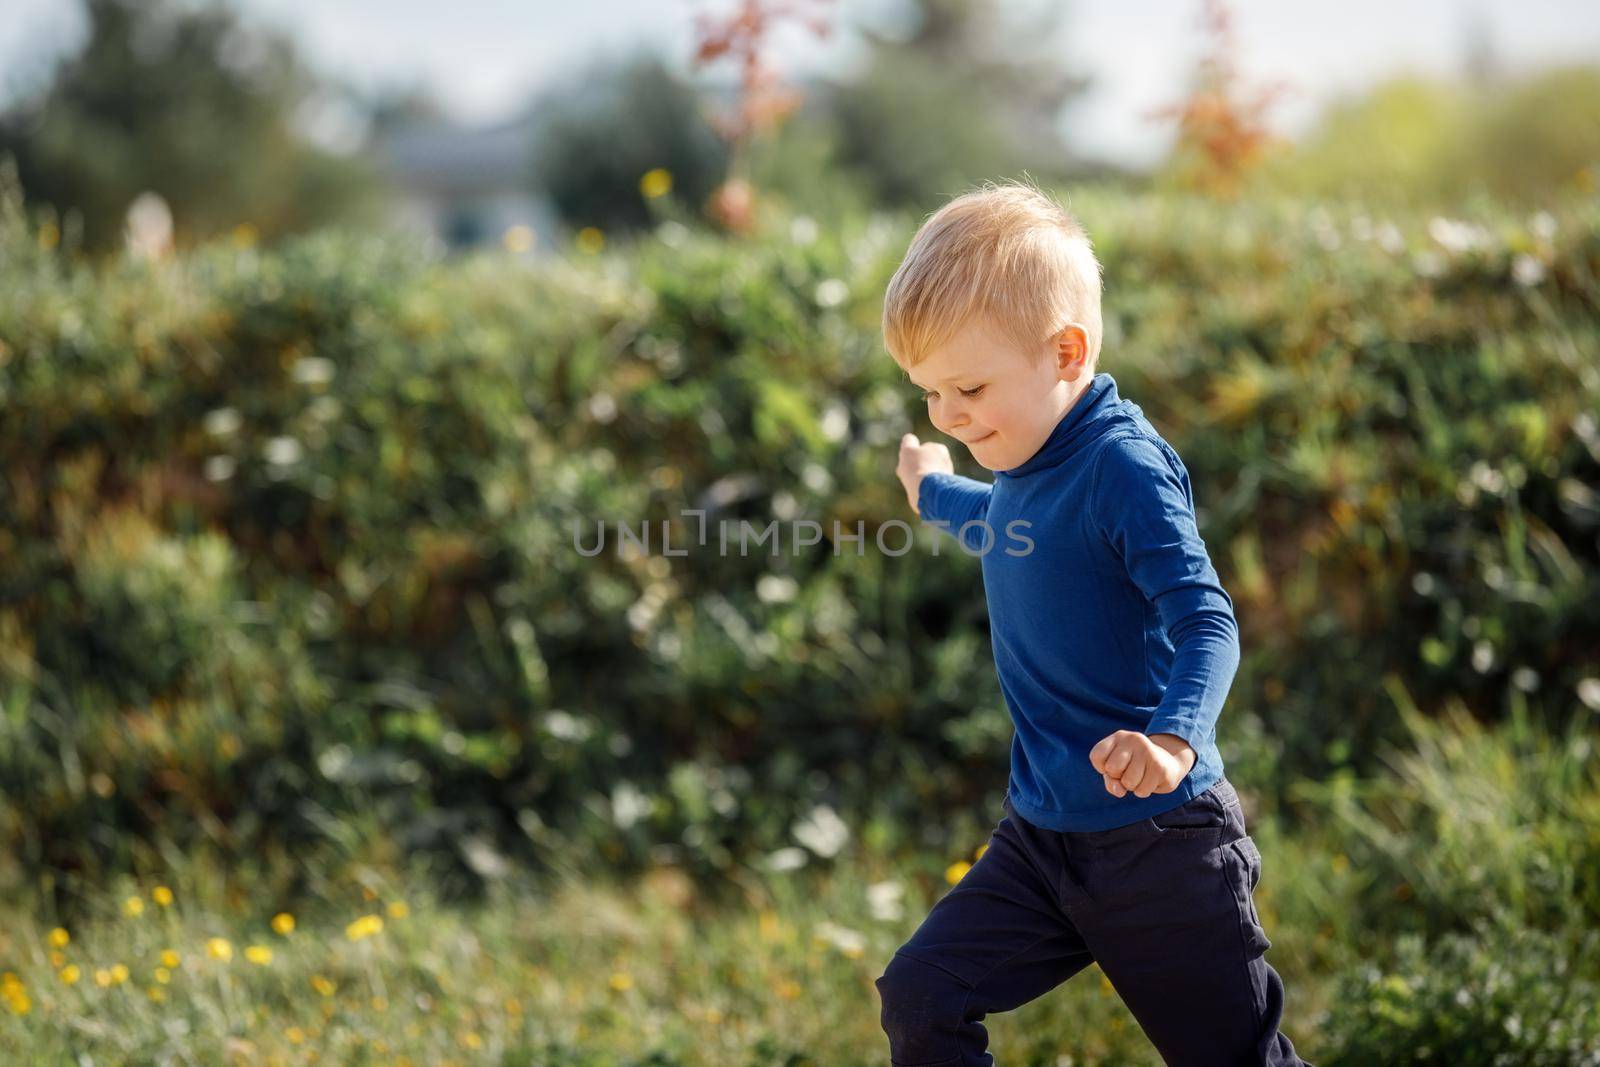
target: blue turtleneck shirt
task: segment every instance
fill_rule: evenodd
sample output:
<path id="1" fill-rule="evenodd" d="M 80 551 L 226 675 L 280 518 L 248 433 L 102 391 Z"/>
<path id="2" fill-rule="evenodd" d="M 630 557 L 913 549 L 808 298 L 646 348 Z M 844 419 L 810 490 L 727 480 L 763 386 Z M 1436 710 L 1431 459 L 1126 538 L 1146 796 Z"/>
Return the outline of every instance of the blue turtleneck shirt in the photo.
<path id="1" fill-rule="evenodd" d="M 1019 815 L 1039 826 L 1061 831 L 1104 830 L 1135 822 L 1180 805 L 1217 782 L 1224 769 L 1215 741 L 1216 723 L 1239 662 L 1238 632 L 1231 599 L 1221 586 L 1197 529 L 1189 476 L 1178 455 L 1131 401 L 1120 399 L 1112 375 L 1101 372 L 1063 416 L 1034 455 L 1016 468 L 996 471 L 992 484 L 941 471 L 922 477 L 917 511 L 980 556 L 995 664 L 1004 700 L 1015 726 L 1007 794 Z M 1090 749 L 1115 730 L 1175 734 L 1196 752 L 1195 765 L 1171 793 L 1112 795 L 1089 760 Z"/>

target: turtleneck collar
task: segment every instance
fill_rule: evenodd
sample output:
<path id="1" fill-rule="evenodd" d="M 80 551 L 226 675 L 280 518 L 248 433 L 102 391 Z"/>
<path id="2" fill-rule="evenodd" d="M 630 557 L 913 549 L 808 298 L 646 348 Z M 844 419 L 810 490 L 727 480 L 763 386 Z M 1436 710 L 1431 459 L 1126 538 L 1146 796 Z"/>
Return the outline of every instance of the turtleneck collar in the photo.
<path id="1" fill-rule="evenodd" d="M 1119 400 L 1115 382 L 1110 373 L 1100 372 L 1093 377 L 1089 386 L 1060 418 L 1047 438 L 1030 458 L 1017 467 L 995 471 L 998 476 L 1021 477 L 1058 464 L 1069 458 L 1097 435 L 1097 426 L 1118 406 Z"/>

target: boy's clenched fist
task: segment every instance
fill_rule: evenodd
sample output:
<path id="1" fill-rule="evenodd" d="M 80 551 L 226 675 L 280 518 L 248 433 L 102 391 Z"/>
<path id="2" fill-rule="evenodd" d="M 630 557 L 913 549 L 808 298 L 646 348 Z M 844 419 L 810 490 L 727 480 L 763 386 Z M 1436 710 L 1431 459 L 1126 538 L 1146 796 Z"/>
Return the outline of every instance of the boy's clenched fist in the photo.
<path id="1" fill-rule="evenodd" d="M 918 501 L 920 482 L 924 474 L 938 471 L 953 473 L 953 463 L 947 447 L 940 443 L 921 443 L 916 435 L 908 432 L 902 436 L 896 472 L 905 489 L 912 511 L 919 514 Z"/>
<path id="2" fill-rule="evenodd" d="M 1119 730 L 1099 741 L 1088 754 L 1092 766 L 1103 775 L 1106 790 L 1119 798 L 1131 791 L 1141 798 L 1157 793 L 1171 793 L 1194 766 L 1196 755 L 1192 747 L 1177 735 L 1165 733 L 1149 735 L 1129 730 Z"/>

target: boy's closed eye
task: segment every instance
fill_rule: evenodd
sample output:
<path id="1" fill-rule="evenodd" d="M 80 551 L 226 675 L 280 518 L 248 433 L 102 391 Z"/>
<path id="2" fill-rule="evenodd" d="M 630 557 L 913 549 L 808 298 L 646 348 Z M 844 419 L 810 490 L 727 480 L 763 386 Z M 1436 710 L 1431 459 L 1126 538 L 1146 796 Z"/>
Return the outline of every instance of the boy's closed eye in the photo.
<path id="1" fill-rule="evenodd" d="M 974 397 L 981 393 L 985 386 L 980 385 L 969 389 L 960 389 L 959 391 L 963 396 Z M 922 397 L 925 401 L 930 400 L 937 395 L 937 391 L 924 391 Z"/>

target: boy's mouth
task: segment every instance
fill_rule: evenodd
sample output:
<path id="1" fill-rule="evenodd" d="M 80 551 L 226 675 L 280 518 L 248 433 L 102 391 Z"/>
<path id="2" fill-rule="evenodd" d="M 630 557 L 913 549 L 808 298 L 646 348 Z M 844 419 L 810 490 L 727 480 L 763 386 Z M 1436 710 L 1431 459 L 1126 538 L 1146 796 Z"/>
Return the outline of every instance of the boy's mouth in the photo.
<path id="1" fill-rule="evenodd" d="M 996 431 L 990 431 L 990 432 L 976 439 L 966 442 L 969 446 L 969 447 L 983 442 L 994 435 Z"/>

